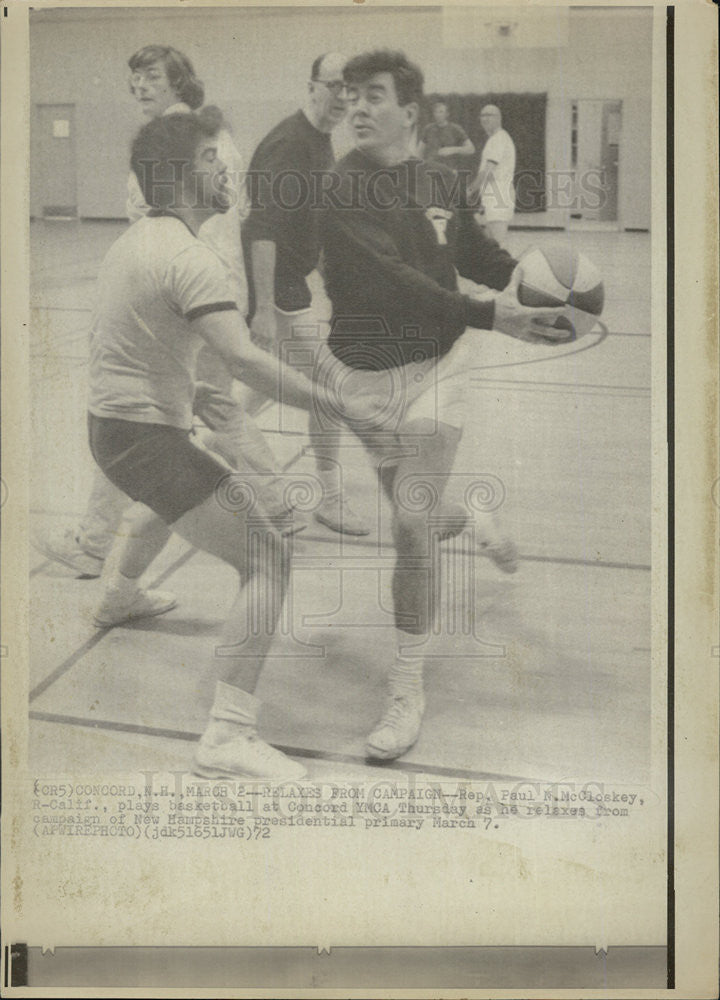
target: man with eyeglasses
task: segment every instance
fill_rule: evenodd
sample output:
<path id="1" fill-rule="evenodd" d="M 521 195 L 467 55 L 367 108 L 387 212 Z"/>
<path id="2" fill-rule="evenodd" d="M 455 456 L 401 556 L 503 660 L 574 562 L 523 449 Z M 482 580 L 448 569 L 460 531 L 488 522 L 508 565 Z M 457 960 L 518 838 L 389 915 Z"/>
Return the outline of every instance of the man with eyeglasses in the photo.
<path id="1" fill-rule="evenodd" d="M 276 351 L 292 363 L 288 342 L 302 343 L 303 364 L 307 361 L 308 351 L 322 351 L 327 330 L 328 309 L 322 310 L 322 281 L 317 271 L 320 255 L 321 178 L 335 165 L 330 134 L 346 115 L 345 84 L 343 78 L 344 57 L 335 52 L 319 56 L 312 65 L 304 107 L 275 126 L 258 145 L 250 164 L 248 179 L 251 210 L 241 229 L 249 287 L 249 324 L 254 341 L 269 350 Z M 310 413 L 309 432 L 323 495 L 314 515 L 316 520 L 335 531 L 353 535 L 366 535 L 370 531 L 352 509 L 344 493 L 338 458 L 338 438 L 324 433 L 318 416 Z"/>

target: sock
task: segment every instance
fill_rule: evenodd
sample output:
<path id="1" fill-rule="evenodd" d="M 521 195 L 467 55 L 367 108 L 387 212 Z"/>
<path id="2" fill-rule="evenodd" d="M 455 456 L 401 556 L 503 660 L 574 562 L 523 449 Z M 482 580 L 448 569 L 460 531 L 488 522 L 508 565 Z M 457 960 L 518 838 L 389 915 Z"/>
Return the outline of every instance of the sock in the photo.
<path id="1" fill-rule="evenodd" d="M 120 600 L 130 600 L 140 588 L 139 582 L 139 578 L 130 578 L 125 576 L 116 569 L 112 569 L 105 575 L 105 592 L 112 591 L 118 596 Z"/>
<path id="2" fill-rule="evenodd" d="M 393 693 L 404 694 L 414 694 L 421 693 L 423 689 L 423 658 L 403 655 L 398 652 L 394 663 L 391 667 L 388 676 L 389 684 Z"/>
<path id="3" fill-rule="evenodd" d="M 286 502 L 283 482 L 276 476 L 269 474 L 258 478 L 256 485 L 260 501 L 266 513 L 272 518 L 289 518 L 293 512 L 293 507 Z"/>
<path id="4" fill-rule="evenodd" d="M 332 468 L 326 469 L 317 468 L 317 475 L 322 484 L 325 498 L 333 498 L 339 496 L 341 492 L 340 479 L 337 468 L 333 466 Z"/>
<path id="5" fill-rule="evenodd" d="M 238 735 L 239 730 L 247 734 L 255 731 L 260 704 L 260 700 L 242 689 L 226 683 L 218 681 L 216 685 L 214 702 L 210 712 L 210 720 L 203 737 L 206 742 L 216 745 L 229 741 Z"/>

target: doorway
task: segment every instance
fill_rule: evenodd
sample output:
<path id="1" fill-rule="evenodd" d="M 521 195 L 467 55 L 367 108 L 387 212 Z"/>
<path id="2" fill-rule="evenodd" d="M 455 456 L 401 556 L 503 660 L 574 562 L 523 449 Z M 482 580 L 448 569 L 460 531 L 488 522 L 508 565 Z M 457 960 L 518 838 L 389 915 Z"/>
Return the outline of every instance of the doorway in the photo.
<path id="1" fill-rule="evenodd" d="M 35 176 L 38 187 L 33 200 L 38 205 L 41 216 L 46 219 L 77 218 L 76 146 L 75 135 L 75 104 L 37 104 L 35 122 L 36 133 L 33 145 L 37 159 Z"/>
<path id="2" fill-rule="evenodd" d="M 619 190 L 619 163 L 622 122 L 622 102 L 618 100 L 581 99 L 572 102 L 571 119 L 571 166 L 573 173 L 573 196 L 570 212 L 570 220 L 607 224 L 608 228 L 618 228 Z"/>

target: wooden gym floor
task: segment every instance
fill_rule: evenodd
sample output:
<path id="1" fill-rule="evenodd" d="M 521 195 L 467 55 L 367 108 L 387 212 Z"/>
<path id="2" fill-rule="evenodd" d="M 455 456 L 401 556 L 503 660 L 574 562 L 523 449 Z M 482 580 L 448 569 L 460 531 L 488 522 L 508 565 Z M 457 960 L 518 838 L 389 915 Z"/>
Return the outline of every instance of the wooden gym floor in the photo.
<path id="1" fill-rule="evenodd" d="M 568 239 L 597 262 L 605 274 L 607 336 L 592 334 L 573 347 L 554 350 L 515 342 L 494 333 L 479 335 L 470 416 L 456 466 L 457 482 L 491 482 L 505 497 L 502 510 L 523 554 L 519 573 L 505 577 L 484 559 L 469 557 L 460 540 L 444 556 L 452 591 L 426 659 L 428 709 L 420 741 L 406 757 L 382 769 L 365 763 L 362 745 L 381 705 L 384 675 L 393 650 L 389 595 L 392 553 L 377 540 L 387 535 L 371 469 L 350 437 L 343 451 L 344 476 L 356 507 L 377 525 L 369 539 L 340 538 L 314 523 L 297 541 L 289 626 L 277 639 L 257 690 L 266 703 L 263 727 L 265 737 L 306 761 L 311 778 L 360 780 L 394 772 L 452 777 L 645 783 L 650 768 L 650 235 L 604 232 L 513 232 L 511 251 Z M 232 599 L 235 575 L 227 566 L 173 538 L 146 578 L 178 594 L 179 607 L 163 617 L 105 630 L 94 629 L 90 617 L 100 582 L 79 579 L 31 550 L 30 763 L 38 774 L 185 769 L 204 721 L 195 708 L 195 687 Z M 57 530 L 75 523 L 87 500 L 92 468 L 85 437 L 87 346 L 95 273 L 106 249 L 124 227 L 119 223 L 35 222 L 32 226 L 32 530 Z M 259 418 L 280 461 L 288 470 L 314 470 L 304 451 L 306 421 L 298 411 L 283 415 L 284 434 L 278 433 L 278 408 L 269 404 Z"/>

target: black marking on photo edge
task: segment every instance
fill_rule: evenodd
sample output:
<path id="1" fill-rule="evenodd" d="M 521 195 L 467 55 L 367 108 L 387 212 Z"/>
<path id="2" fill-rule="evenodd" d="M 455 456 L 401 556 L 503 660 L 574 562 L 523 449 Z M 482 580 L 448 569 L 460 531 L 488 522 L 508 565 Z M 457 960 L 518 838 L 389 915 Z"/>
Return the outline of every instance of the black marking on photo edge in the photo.
<path id="1" fill-rule="evenodd" d="M 15 943 L 10 946 L 10 987 L 24 987 L 28 985 L 28 945 L 25 943 Z M 6 970 L 5 977 L 7 986 L 7 952 L 6 955 Z"/>
<path id="2" fill-rule="evenodd" d="M 668 6 L 666 17 L 666 168 L 667 276 L 667 440 L 668 462 L 668 651 L 667 771 L 668 799 L 667 828 L 667 990 L 675 989 L 675 899 L 674 866 L 674 677 L 675 598 L 674 557 L 675 533 L 674 521 L 675 509 L 674 480 L 675 458 L 674 401 L 674 157 L 674 6 Z"/>

